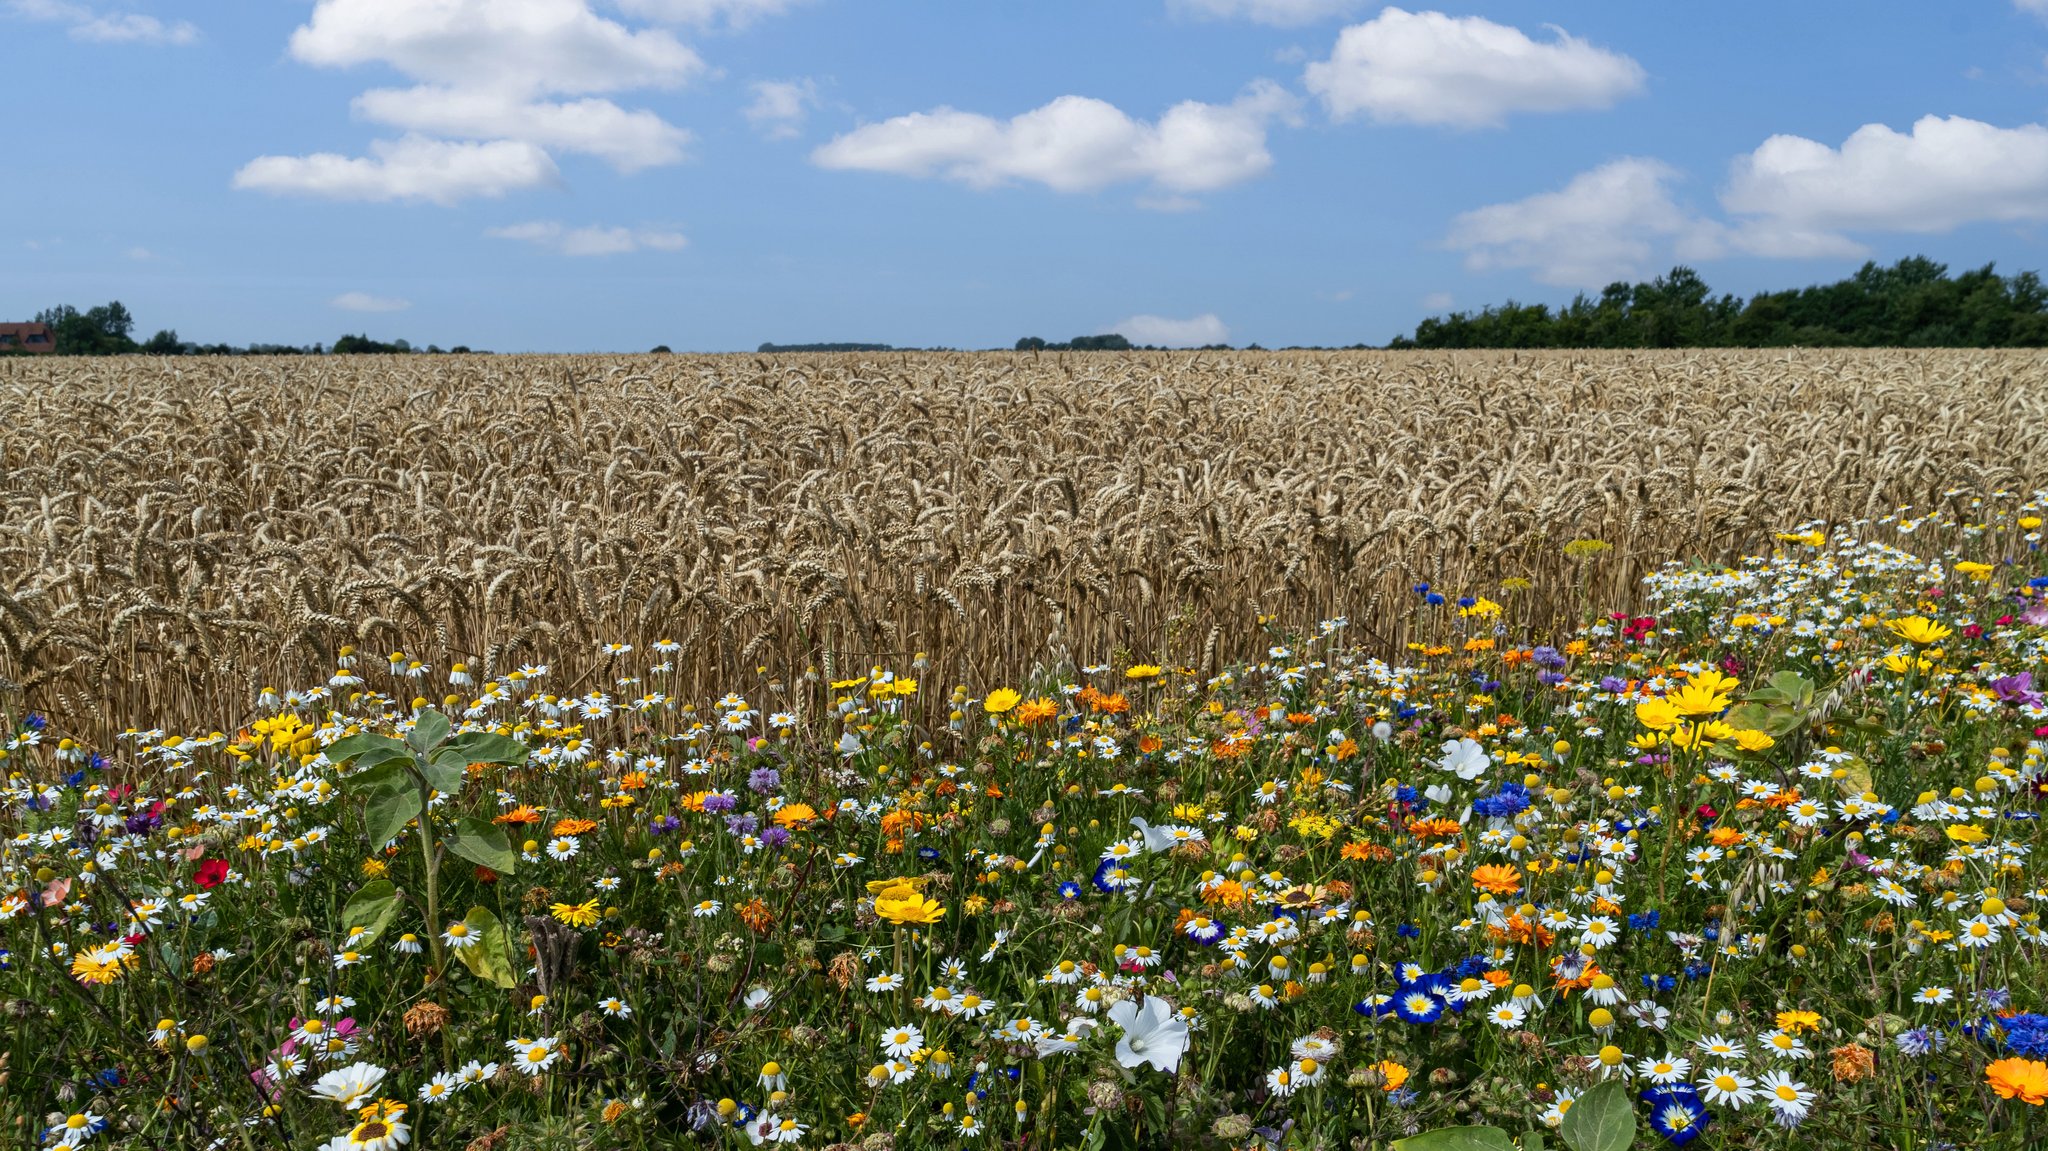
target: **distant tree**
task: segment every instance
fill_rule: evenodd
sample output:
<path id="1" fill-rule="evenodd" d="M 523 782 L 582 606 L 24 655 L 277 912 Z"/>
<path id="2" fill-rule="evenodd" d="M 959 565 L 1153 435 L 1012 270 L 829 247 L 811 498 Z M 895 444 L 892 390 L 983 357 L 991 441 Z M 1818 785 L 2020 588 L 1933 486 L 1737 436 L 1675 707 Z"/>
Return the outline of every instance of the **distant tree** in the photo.
<path id="1" fill-rule="evenodd" d="M 347 334 L 335 341 L 330 350 L 334 354 L 388 354 L 409 351 L 411 346 L 404 340 L 387 343 L 372 340 L 365 334 Z"/>
<path id="2" fill-rule="evenodd" d="M 183 353 L 183 347 L 175 330 L 161 329 L 140 347 L 143 352 L 153 355 L 177 355 Z"/>
<path id="3" fill-rule="evenodd" d="M 1021 351 L 1041 351 L 1047 348 L 1047 342 L 1041 337 L 1023 337 L 1016 342 L 1014 350 Z"/>
<path id="4" fill-rule="evenodd" d="M 36 314 L 35 320 L 52 327 L 57 353 L 93 355 L 135 352 L 138 346 L 131 337 L 134 321 L 127 309 L 118 300 L 81 312 L 69 305 L 59 305 Z"/>
<path id="5" fill-rule="evenodd" d="M 671 348 L 665 344 L 660 344 L 651 349 L 650 354 L 672 354 Z"/>
<path id="6" fill-rule="evenodd" d="M 1112 333 L 1099 335 L 1074 337 L 1066 346 L 1069 350 L 1082 351 L 1123 351 L 1132 350 L 1132 345 L 1127 338 L 1119 334 Z"/>

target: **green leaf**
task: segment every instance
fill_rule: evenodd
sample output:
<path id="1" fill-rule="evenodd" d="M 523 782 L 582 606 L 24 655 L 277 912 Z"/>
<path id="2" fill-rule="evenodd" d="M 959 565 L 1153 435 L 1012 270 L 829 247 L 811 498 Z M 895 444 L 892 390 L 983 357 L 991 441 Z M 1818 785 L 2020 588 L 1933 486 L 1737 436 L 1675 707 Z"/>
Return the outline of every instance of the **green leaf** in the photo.
<path id="1" fill-rule="evenodd" d="M 421 797 L 416 787 L 381 791 L 370 797 L 366 811 L 367 832 L 373 848 L 381 847 L 402 832 L 407 822 L 421 815 Z"/>
<path id="2" fill-rule="evenodd" d="M 1636 1118 L 1628 1089 L 1619 1080 L 1610 1080 L 1596 1086 L 1578 1098 L 1564 1114 L 1559 1134 L 1572 1151 L 1627 1151 L 1635 1138 Z"/>
<path id="3" fill-rule="evenodd" d="M 471 907 L 463 921 L 478 941 L 474 946 L 455 950 L 454 954 L 473 974 L 502 988 L 508 989 L 516 985 L 517 981 L 511 960 L 512 953 L 510 936 L 505 926 L 490 910 L 479 905 Z"/>
<path id="4" fill-rule="evenodd" d="M 356 937 L 356 942 L 365 944 L 376 938 L 389 924 L 399 905 L 398 893 L 393 883 L 385 879 L 376 879 L 355 891 L 342 910 L 343 939 L 348 939 L 351 931 L 358 926 L 366 927 L 366 933 Z"/>
<path id="5" fill-rule="evenodd" d="M 410 761 L 410 756 L 401 752 L 398 759 L 387 760 L 365 770 L 354 773 L 342 779 L 342 787 L 353 794 L 368 797 L 384 792 L 415 788 L 415 784 L 410 775 L 405 769 L 405 764 Z"/>
<path id="6" fill-rule="evenodd" d="M 1432 1130 L 1404 1139 L 1394 1141 L 1392 1145 L 1395 1151 L 1515 1151 L 1514 1143 L 1505 1130 L 1490 1126 L 1458 1126 Z"/>
<path id="7" fill-rule="evenodd" d="M 446 715 L 433 708 L 425 708 L 415 718 L 414 725 L 405 738 L 405 745 L 423 755 L 437 747 L 447 739 L 450 729 L 450 723 Z"/>
<path id="8" fill-rule="evenodd" d="M 460 793 L 466 780 L 465 770 L 467 761 L 442 751 L 437 753 L 424 765 L 423 771 L 431 787 L 445 795 L 454 796 Z"/>
<path id="9" fill-rule="evenodd" d="M 349 763 L 360 758 L 373 751 L 383 753 L 381 758 L 388 759 L 394 755 L 403 756 L 406 750 L 403 742 L 389 737 L 367 733 L 344 737 L 322 749 L 329 761 L 338 765 Z"/>
<path id="10" fill-rule="evenodd" d="M 512 738 L 489 732 L 464 732 L 449 739 L 443 746 L 440 755 L 459 756 L 464 765 L 472 762 L 511 765 L 522 765 L 527 762 L 528 750 L 526 745 Z"/>
<path id="11" fill-rule="evenodd" d="M 1545 1140 L 1542 1133 L 1532 1129 L 1524 1135 L 1522 1142 L 1522 1151 L 1544 1151 L 1545 1145 Z"/>
<path id="12" fill-rule="evenodd" d="M 458 855 L 475 863 L 507 875 L 515 870 L 517 858 L 509 843 L 508 836 L 503 828 L 476 817 L 462 817 L 457 819 L 447 835 L 448 847 Z"/>

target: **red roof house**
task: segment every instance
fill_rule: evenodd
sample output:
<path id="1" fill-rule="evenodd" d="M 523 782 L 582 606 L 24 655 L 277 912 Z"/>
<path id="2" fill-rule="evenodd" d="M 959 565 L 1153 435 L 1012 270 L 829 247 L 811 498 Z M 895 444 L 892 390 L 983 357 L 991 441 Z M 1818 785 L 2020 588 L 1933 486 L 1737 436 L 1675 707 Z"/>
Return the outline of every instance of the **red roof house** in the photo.
<path id="1" fill-rule="evenodd" d="M 0 322 L 0 352 L 20 352 L 43 353 L 55 351 L 55 336 L 48 324 L 33 322 L 18 323 Z"/>

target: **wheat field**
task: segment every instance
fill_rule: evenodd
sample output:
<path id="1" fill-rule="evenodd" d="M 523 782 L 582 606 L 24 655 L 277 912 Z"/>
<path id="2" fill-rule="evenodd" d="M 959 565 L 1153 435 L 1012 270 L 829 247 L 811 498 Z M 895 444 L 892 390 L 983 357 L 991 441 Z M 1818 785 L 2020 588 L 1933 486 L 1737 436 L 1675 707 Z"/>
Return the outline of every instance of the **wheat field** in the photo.
<path id="1" fill-rule="evenodd" d="M 343 646 L 466 660 L 486 678 L 544 653 L 571 682 L 603 665 L 602 643 L 664 634 L 678 642 L 679 682 L 711 692 L 742 671 L 798 680 L 925 655 L 929 675 L 950 683 L 1019 672 L 1046 661 L 1138 658 L 1213 669 L 1264 643 L 1258 623 L 1347 616 L 1362 643 L 1399 650 L 1419 585 L 1516 601 L 1515 619 L 1565 623 L 1591 604 L 1619 603 L 1649 567 L 1668 558 L 1724 561 L 1805 520 L 1849 521 L 1912 504 L 1967 516 L 1970 497 L 2048 480 L 2048 361 L 2027 352 L 1773 352 L 952 354 L 792 356 L 461 356 L 0 361 L 0 688 L 84 731 L 117 730 L 136 719 L 243 715 L 267 683 L 315 679 Z"/>

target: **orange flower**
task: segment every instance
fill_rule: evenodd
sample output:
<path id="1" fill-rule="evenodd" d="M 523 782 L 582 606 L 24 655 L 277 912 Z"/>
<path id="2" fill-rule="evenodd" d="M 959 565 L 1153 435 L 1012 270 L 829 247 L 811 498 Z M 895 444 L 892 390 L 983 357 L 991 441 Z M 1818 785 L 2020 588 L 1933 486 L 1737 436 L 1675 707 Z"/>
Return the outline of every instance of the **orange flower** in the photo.
<path id="1" fill-rule="evenodd" d="M 789 803 L 778 809 L 773 818 L 775 823 L 787 829 L 796 830 L 806 826 L 817 818 L 817 811 L 809 805 L 801 803 Z"/>
<path id="2" fill-rule="evenodd" d="M 775 923 L 775 917 L 763 900 L 757 897 L 737 909 L 740 917 L 747 927 L 757 933 L 765 933 Z"/>
<path id="3" fill-rule="evenodd" d="M 1330 749 L 1329 753 L 1334 760 L 1341 762 L 1347 760 L 1357 754 L 1358 746 L 1354 739 L 1346 738 Z"/>
<path id="4" fill-rule="evenodd" d="M 597 821 L 572 817 L 559 820 L 555 825 L 552 832 L 554 836 L 579 835 L 594 829 L 598 826 Z"/>
<path id="5" fill-rule="evenodd" d="M 1390 848 L 1367 842 L 1352 842 L 1344 845 L 1340 852 L 1342 859 L 1369 862 L 1386 862 L 1394 856 Z"/>
<path id="6" fill-rule="evenodd" d="M 1419 839 L 1427 839 L 1435 837 L 1455 838 L 1462 833 L 1463 827 L 1454 820 L 1443 818 L 1422 819 L 1412 817 L 1406 824 L 1407 831 Z"/>
<path id="7" fill-rule="evenodd" d="M 1054 717 L 1058 711 L 1058 704 L 1048 697 L 1038 697 L 1020 704 L 1015 710 L 1014 715 L 1015 722 L 1027 725 L 1035 724 Z"/>
<path id="8" fill-rule="evenodd" d="M 1510 865 L 1490 864 L 1474 868 L 1471 879 L 1474 888 L 1498 895 L 1511 895 L 1520 890 L 1522 886 L 1520 869 Z"/>
<path id="9" fill-rule="evenodd" d="M 1217 758 L 1226 760 L 1241 758 L 1250 750 L 1251 740 L 1243 740 L 1223 739 L 1213 743 L 1211 749 L 1212 754 Z"/>
<path id="10" fill-rule="evenodd" d="M 1112 693 L 1105 695 L 1100 694 L 1089 703 L 1093 710 L 1105 714 L 1122 714 L 1129 711 L 1129 702 L 1122 693 Z"/>
<path id="11" fill-rule="evenodd" d="M 647 773 L 643 771 L 633 771 L 623 776 L 618 783 L 622 790 L 637 790 L 644 789 L 649 786 L 649 778 Z"/>
<path id="12" fill-rule="evenodd" d="M 2018 1058 L 2006 1058 L 1991 1063 L 1986 1068 L 1986 1082 L 2002 1097 L 2008 1099 L 2018 1098 L 2027 1104 L 2039 1106 L 2048 1101 L 2048 1063 Z"/>
<path id="13" fill-rule="evenodd" d="M 1201 898 L 1204 903 L 1231 906 L 1242 905 L 1246 900 L 1246 894 L 1242 885 L 1236 881 L 1227 880 L 1201 890 Z"/>
<path id="14" fill-rule="evenodd" d="M 542 816 L 540 812 L 531 806 L 521 804 L 512 811 L 499 815 L 492 820 L 494 824 L 534 824 L 540 822 Z"/>
<path id="15" fill-rule="evenodd" d="M 1138 749 L 1141 754 L 1152 754 L 1158 752 L 1163 745 L 1159 737 L 1148 733 L 1140 738 L 1138 742 Z"/>

